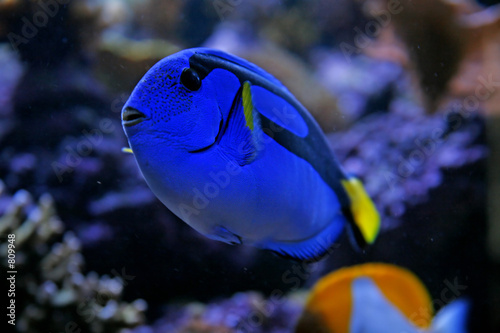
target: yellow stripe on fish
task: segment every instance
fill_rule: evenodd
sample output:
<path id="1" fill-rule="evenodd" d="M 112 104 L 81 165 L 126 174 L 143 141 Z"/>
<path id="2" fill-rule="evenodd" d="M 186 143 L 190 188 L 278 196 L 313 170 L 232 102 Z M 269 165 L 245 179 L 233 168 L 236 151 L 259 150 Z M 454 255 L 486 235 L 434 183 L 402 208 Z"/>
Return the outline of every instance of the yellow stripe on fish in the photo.
<path id="1" fill-rule="evenodd" d="M 127 147 L 124 147 L 120 150 L 124 153 L 134 154 L 133 153 L 133 152 L 131 148 Z"/>
<path id="2" fill-rule="evenodd" d="M 254 106 L 253 104 L 250 84 L 247 80 L 247 82 L 244 82 L 242 91 L 243 103 L 244 114 L 246 122 L 246 124 L 253 132 L 254 128 L 254 123 L 253 114 Z"/>

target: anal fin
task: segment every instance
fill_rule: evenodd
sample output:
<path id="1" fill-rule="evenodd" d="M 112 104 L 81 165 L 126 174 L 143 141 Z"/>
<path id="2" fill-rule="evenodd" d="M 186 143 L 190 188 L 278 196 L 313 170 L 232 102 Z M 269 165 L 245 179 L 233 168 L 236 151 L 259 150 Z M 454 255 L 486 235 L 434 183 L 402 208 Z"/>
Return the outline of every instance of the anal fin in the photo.
<path id="1" fill-rule="evenodd" d="M 226 228 L 220 225 L 215 227 L 210 235 L 207 235 L 209 238 L 229 244 L 234 245 L 242 244 L 242 238 L 238 235 L 232 232 Z"/>

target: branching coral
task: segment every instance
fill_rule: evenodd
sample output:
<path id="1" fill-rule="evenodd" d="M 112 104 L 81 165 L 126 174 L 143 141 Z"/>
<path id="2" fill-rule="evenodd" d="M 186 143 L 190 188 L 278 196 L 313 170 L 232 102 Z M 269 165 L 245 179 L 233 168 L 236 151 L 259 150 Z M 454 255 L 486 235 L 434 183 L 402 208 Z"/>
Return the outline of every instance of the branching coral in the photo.
<path id="1" fill-rule="evenodd" d="M 68 231 L 63 234 L 64 225 L 57 216 L 53 200 L 50 195 L 44 195 L 35 203 L 28 191 L 20 190 L 11 198 L 5 193 L 3 183 L 0 183 L 0 232 L 2 239 L 0 246 L 0 258 L 4 271 L 15 271 L 15 285 L 13 298 L 15 306 L 15 327 L 18 332 L 53 332 L 57 331 L 86 332 L 119 332 L 123 329 L 137 326 L 144 322 L 144 312 L 147 306 L 145 301 L 139 299 L 131 303 L 121 301 L 121 296 L 127 276 L 119 277 L 99 276 L 93 272 L 84 275 L 82 268 L 84 264 L 80 242 L 73 233 Z M 14 244 L 15 262 L 14 267 L 8 267 L 8 244 Z"/>

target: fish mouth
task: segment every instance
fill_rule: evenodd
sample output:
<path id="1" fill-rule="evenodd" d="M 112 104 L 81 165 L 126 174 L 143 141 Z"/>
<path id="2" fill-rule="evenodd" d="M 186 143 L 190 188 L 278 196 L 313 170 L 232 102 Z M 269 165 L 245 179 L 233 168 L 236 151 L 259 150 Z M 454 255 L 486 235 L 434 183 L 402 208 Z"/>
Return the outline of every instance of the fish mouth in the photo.
<path id="1" fill-rule="evenodd" d="M 127 107 L 123 110 L 122 115 L 122 123 L 126 126 L 132 126 L 136 125 L 140 123 L 144 120 L 146 119 L 146 117 L 143 113 L 132 107 Z"/>

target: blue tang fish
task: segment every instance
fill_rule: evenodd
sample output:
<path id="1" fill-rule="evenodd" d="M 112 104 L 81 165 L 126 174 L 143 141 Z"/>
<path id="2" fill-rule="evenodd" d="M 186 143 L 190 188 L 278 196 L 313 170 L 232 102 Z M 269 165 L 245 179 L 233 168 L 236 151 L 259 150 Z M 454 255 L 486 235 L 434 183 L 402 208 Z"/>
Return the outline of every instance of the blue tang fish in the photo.
<path id="1" fill-rule="evenodd" d="M 417 276 L 405 269 L 394 265 L 382 263 L 369 263 L 340 269 L 321 278 L 313 288 L 306 302 L 304 311 L 296 326 L 295 333 L 323 332 L 346 333 L 464 333 L 468 332 L 468 323 L 471 304 L 468 299 L 458 299 L 446 305 L 434 316 L 433 301 L 427 289 Z"/>
<path id="2" fill-rule="evenodd" d="M 246 244 L 273 251 L 283 256 L 301 260 L 316 260 L 324 256 L 347 225 L 357 245 L 363 246 L 374 241 L 379 229 L 380 219 L 376 209 L 359 180 L 346 176 L 334 157 L 326 140 L 318 125 L 308 112 L 278 80 L 260 68 L 242 59 L 213 49 L 194 48 L 182 51 L 165 58 L 152 67 L 136 86 L 122 110 L 122 123 L 132 152 L 149 187 L 168 209 L 196 230 L 209 238 L 232 244 Z"/>

